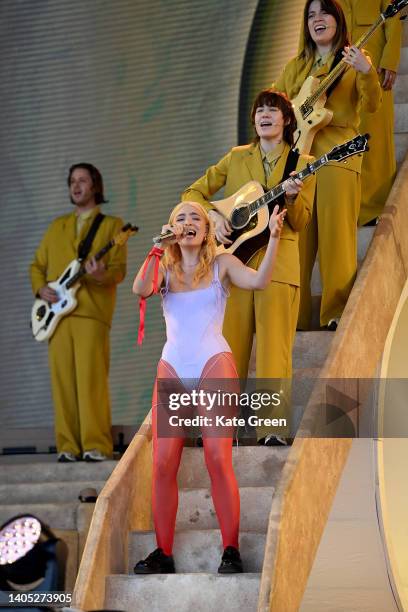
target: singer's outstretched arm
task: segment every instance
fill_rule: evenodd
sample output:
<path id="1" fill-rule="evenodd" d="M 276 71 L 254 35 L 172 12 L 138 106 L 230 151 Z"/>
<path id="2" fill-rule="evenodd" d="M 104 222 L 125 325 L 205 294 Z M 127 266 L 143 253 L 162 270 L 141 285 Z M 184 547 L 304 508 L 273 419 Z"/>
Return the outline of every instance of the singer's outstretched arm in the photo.
<path id="1" fill-rule="evenodd" d="M 156 265 L 156 257 L 148 257 L 149 261 L 148 261 L 146 270 L 143 278 L 142 278 L 146 260 L 144 261 L 135 278 L 133 284 L 132 291 L 139 296 L 147 298 L 153 293 L 154 270 Z M 158 276 L 157 281 L 157 286 L 160 287 L 163 281 L 164 275 L 163 265 L 159 264 Z"/>

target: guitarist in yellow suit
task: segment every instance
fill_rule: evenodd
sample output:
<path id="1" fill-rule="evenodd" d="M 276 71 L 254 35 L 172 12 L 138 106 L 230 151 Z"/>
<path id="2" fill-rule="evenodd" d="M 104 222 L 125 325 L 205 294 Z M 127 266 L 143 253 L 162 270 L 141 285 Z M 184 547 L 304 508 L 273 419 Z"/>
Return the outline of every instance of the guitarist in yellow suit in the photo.
<path id="1" fill-rule="evenodd" d="M 299 265 L 298 234 L 311 220 L 316 177 L 312 176 L 303 185 L 299 180 L 286 191 L 285 205 L 287 211 L 271 283 L 262 291 L 250 291 L 232 287 L 225 314 L 223 333 L 232 350 L 240 378 L 247 378 L 254 333 L 256 331 L 256 376 L 262 379 L 285 379 L 290 383 L 292 372 L 292 352 L 299 306 Z M 291 104 L 285 95 L 268 89 L 259 93 L 254 102 L 251 117 L 256 133 L 255 141 L 251 144 L 234 148 L 183 193 L 182 200 L 198 202 L 208 209 L 215 225 L 217 239 L 222 243 L 229 244 L 230 225 L 214 208 L 210 201 L 216 192 L 225 186 L 224 197 L 229 197 L 249 181 L 256 180 L 270 189 L 282 180 L 291 145 L 296 122 Z M 267 428 L 259 428 L 257 432 L 258 441 L 272 444 L 276 440 Z M 258 269 L 265 252 L 264 247 L 248 261 L 249 268 Z M 296 167 L 297 172 L 314 159 L 309 156 L 299 156 Z"/>
<path id="2" fill-rule="evenodd" d="M 290 99 L 295 98 L 308 75 L 323 78 L 330 72 L 336 60 L 344 61 L 350 66 L 328 93 L 326 107 L 334 113 L 330 123 L 316 134 L 310 154 L 318 157 L 336 145 L 356 136 L 360 122 L 359 109 L 364 109 L 368 112 L 375 112 L 379 107 L 381 95 L 377 74 L 368 57 L 356 48 L 348 46 L 347 27 L 344 14 L 339 4 L 334 0 L 306 0 L 303 18 L 303 39 L 302 51 L 287 64 L 274 86 L 279 91 L 284 91 Z M 310 328 L 312 306 L 310 282 L 317 249 L 319 253 L 320 274 L 322 281 L 322 298 L 320 312 L 320 326 L 335 330 L 351 291 L 357 271 L 357 223 L 359 212 L 361 192 L 361 156 L 355 156 L 343 162 L 331 162 L 317 174 L 316 199 L 312 222 L 301 236 L 300 245 L 301 275 L 301 295 L 298 327 L 304 330 Z"/>
<path id="3" fill-rule="evenodd" d="M 382 104 L 375 114 L 361 111 L 360 133 L 370 132 L 370 150 L 364 156 L 361 175 L 362 193 L 359 221 L 359 225 L 363 225 L 373 220 L 381 214 L 394 180 L 396 169 L 396 163 L 394 145 L 394 105 L 392 89 L 396 79 L 396 73 L 400 57 L 402 30 L 401 20 L 396 16 L 385 21 L 383 26 L 378 29 L 365 45 L 378 72 L 382 89 Z M 391 0 L 338 0 L 344 11 L 350 36 L 353 42 L 359 39 L 379 17 L 389 4 Z"/>
<path id="4" fill-rule="evenodd" d="M 62 462 L 76 461 L 80 457 L 89 461 L 101 461 L 112 455 L 111 420 L 108 382 L 109 364 L 109 334 L 115 303 L 116 285 L 124 279 L 126 272 L 126 248 L 113 247 L 102 260 L 97 261 L 92 256 L 104 247 L 122 227 L 123 223 L 120 218 L 105 215 L 94 238 L 86 266 L 87 274 L 83 277 L 77 294 L 78 304 L 75 310 L 60 321 L 49 342 L 49 359 L 55 415 L 55 425 L 58 460 Z M 30 268 L 32 288 L 35 295 L 49 302 L 57 301 L 56 292 L 47 285 L 58 278 L 72 260 L 77 258 L 79 244 L 83 241 L 100 209 L 99 205 L 105 202 L 101 174 L 92 164 L 81 163 L 71 166 L 68 177 L 68 184 L 71 201 L 75 208 L 71 213 L 57 218 L 51 223 L 38 248 Z"/>

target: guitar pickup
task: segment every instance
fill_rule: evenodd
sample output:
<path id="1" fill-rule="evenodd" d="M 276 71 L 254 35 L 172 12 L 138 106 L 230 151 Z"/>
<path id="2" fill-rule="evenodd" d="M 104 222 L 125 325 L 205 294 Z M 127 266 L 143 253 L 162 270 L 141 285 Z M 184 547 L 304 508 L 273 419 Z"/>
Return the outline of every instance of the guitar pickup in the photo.
<path id="1" fill-rule="evenodd" d="M 43 305 L 39 307 L 36 312 L 35 317 L 37 321 L 41 321 L 44 317 L 46 313 L 46 307 Z"/>
<path id="2" fill-rule="evenodd" d="M 55 313 L 51 311 L 48 316 L 45 322 L 45 328 L 47 328 L 51 322 L 55 315 Z"/>
<path id="3" fill-rule="evenodd" d="M 301 115 L 302 113 L 302 118 L 305 119 L 313 112 L 313 107 L 308 105 L 303 105 L 300 107 Z"/>

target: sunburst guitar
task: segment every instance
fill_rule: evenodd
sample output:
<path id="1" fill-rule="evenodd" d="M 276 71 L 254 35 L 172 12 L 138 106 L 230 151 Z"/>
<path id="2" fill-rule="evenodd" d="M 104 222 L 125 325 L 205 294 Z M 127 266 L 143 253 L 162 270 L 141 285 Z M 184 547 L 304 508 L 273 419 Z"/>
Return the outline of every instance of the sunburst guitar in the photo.
<path id="1" fill-rule="evenodd" d="M 297 122 L 297 128 L 294 134 L 294 149 L 303 154 L 309 154 L 315 134 L 331 122 L 334 113 L 325 107 L 327 91 L 341 76 L 350 66 L 341 60 L 321 82 L 317 78 L 310 76 L 306 79 L 296 98 L 292 102 Z M 354 44 L 358 49 L 362 48 L 367 41 L 386 20 L 393 17 L 408 6 L 408 0 L 394 0 L 378 18 L 376 22 Z"/>
<path id="2" fill-rule="evenodd" d="M 56 281 L 47 284 L 57 292 L 59 299 L 56 303 L 50 303 L 41 299 L 35 299 L 31 313 L 31 326 L 34 339 L 40 342 L 50 339 L 61 319 L 70 313 L 76 308 L 77 304 L 76 294 L 80 286 L 80 279 L 86 272 L 85 267 L 85 263 L 75 259 L 67 267 L 61 275 Z M 98 262 L 113 246 L 123 246 L 131 236 L 137 232 L 138 228 L 128 223 L 94 256 Z"/>
<path id="3" fill-rule="evenodd" d="M 232 241 L 231 245 L 220 244 L 217 249 L 217 254 L 226 253 L 232 253 L 245 263 L 258 251 L 267 244 L 270 236 L 269 227 L 269 219 L 275 205 L 275 201 L 285 193 L 286 181 L 284 181 L 265 193 L 261 184 L 256 181 L 250 181 L 228 198 L 222 200 L 211 202 L 215 209 L 227 219 L 233 231 L 228 237 Z M 341 161 L 347 158 L 367 151 L 369 134 L 357 136 L 341 145 L 335 147 L 329 152 L 312 163 L 307 164 L 304 169 L 292 176 L 303 181 L 331 161 Z"/>

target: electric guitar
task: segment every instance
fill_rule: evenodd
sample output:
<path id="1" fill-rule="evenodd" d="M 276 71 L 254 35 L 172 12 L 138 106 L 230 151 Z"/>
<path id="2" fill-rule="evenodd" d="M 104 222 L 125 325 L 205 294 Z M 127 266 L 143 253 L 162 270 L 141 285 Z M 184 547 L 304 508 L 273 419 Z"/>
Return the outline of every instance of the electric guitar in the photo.
<path id="1" fill-rule="evenodd" d="M 269 227 L 269 219 L 274 207 L 274 201 L 286 192 L 286 180 L 265 193 L 261 184 L 255 180 L 247 183 L 230 197 L 222 200 L 211 202 L 215 209 L 228 220 L 233 231 L 228 237 L 232 241 L 231 245 L 220 244 L 217 248 L 217 254 L 232 253 L 240 259 L 243 263 L 247 263 L 252 256 L 268 243 L 270 234 Z M 291 177 L 303 181 L 309 176 L 331 161 L 341 161 L 347 158 L 367 151 L 369 134 L 357 136 L 341 145 L 335 147 L 328 153 L 322 156 Z"/>
<path id="2" fill-rule="evenodd" d="M 297 128 L 294 134 L 294 149 L 303 154 L 309 154 L 315 134 L 331 122 L 333 115 L 332 111 L 325 108 L 327 98 L 325 93 L 329 88 L 350 66 L 341 60 L 330 73 L 320 82 L 318 78 L 310 76 L 304 82 L 297 96 L 292 102 L 297 122 Z M 393 0 L 366 33 L 362 35 L 354 45 L 359 50 L 381 25 L 389 18 L 393 17 L 408 5 L 408 0 Z"/>
<path id="3" fill-rule="evenodd" d="M 36 340 L 41 342 L 50 339 L 56 328 L 60 320 L 75 309 L 77 305 L 77 300 L 75 295 L 80 286 L 79 280 L 86 272 L 85 265 L 75 258 L 67 267 L 57 280 L 49 283 L 48 286 L 55 290 L 58 294 L 59 300 L 54 303 L 50 303 L 42 299 L 35 299 L 31 313 L 31 326 L 33 335 Z M 94 256 L 98 262 L 113 246 L 123 246 L 131 236 L 137 232 L 138 228 L 128 223 Z"/>

